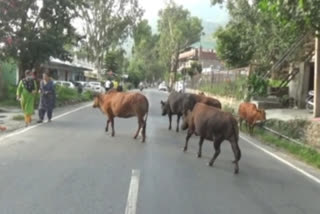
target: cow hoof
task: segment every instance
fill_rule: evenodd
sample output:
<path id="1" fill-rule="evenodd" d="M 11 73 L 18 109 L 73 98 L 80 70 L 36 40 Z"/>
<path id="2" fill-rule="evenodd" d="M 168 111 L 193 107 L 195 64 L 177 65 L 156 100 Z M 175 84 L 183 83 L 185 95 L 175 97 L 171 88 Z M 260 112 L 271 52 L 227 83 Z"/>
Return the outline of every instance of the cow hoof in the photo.
<path id="1" fill-rule="evenodd" d="M 238 174 L 239 173 L 239 169 L 235 169 L 234 174 Z"/>
<path id="2" fill-rule="evenodd" d="M 137 136 L 132 137 L 135 139 L 137 139 Z"/>
<path id="3" fill-rule="evenodd" d="M 200 154 L 198 154 L 197 157 L 200 158 L 203 156 Z"/>
<path id="4" fill-rule="evenodd" d="M 179 132 L 178 128 L 176 131 L 177 132 Z"/>
<path id="5" fill-rule="evenodd" d="M 187 150 L 187 148 L 183 148 L 183 152 L 186 152 Z"/>
<path id="6" fill-rule="evenodd" d="M 114 137 L 115 135 L 115 133 L 112 133 L 111 136 Z"/>
<path id="7" fill-rule="evenodd" d="M 210 162 L 206 164 L 210 167 L 213 167 L 213 163 Z"/>

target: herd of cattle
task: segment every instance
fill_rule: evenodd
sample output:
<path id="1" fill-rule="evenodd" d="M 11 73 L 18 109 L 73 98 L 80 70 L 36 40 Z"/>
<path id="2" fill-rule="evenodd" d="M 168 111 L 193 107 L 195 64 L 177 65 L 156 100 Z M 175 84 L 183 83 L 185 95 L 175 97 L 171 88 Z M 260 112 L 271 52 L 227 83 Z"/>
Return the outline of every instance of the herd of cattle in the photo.
<path id="1" fill-rule="evenodd" d="M 167 101 L 161 101 L 162 116 L 168 115 L 169 121 L 169 131 L 172 127 L 172 116 L 177 115 L 177 122 L 176 131 L 179 132 L 179 124 L 182 116 L 183 120 L 181 127 L 184 131 L 188 129 L 184 150 L 187 151 L 188 147 L 188 141 L 193 134 L 200 137 L 198 155 L 199 159 L 202 154 L 202 145 L 204 140 L 208 140 L 213 141 L 215 152 L 209 163 L 211 167 L 220 153 L 220 149 L 221 143 L 225 140 L 229 141 L 235 157 L 234 164 L 235 164 L 234 173 L 238 174 L 239 170 L 238 163 L 241 157 L 241 151 L 238 144 L 239 138 L 239 131 L 238 122 L 232 114 L 221 110 L 222 105 L 219 100 L 206 96 L 202 93 L 198 94 L 171 92 Z M 111 90 L 105 94 L 100 94 L 95 97 L 93 107 L 98 108 L 108 117 L 105 131 L 107 132 L 109 128 L 109 123 L 111 123 L 112 132 L 112 136 L 115 136 L 114 125 L 114 117 L 127 118 L 136 116 L 138 119 L 138 128 L 134 136 L 136 140 L 142 128 L 142 142 L 145 142 L 146 136 L 146 127 L 149 108 L 148 99 L 142 94 L 134 92 L 119 92 L 115 90 Z M 256 123 L 266 121 L 266 115 L 264 109 L 258 109 L 255 104 L 246 102 L 240 104 L 238 113 L 240 125 L 244 119 L 248 127 L 251 134 Z"/>

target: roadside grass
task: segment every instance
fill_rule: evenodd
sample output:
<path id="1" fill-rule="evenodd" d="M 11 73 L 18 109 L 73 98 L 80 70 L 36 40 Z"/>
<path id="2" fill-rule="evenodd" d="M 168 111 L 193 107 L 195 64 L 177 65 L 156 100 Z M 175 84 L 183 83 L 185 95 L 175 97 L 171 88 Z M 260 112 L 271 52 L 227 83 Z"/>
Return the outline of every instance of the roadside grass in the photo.
<path id="1" fill-rule="evenodd" d="M 0 106 L 7 107 L 20 107 L 20 103 L 17 101 L 13 99 L 8 99 L 6 100 L 1 100 L 0 102 Z"/>
<path id="2" fill-rule="evenodd" d="M 254 131 L 254 136 L 252 137 L 256 138 L 266 144 L 275 147 L 291 154 L 300 160 L 305 162 L 319 169 L 320 169 L 320 152 L 319 152 L 315 149 L 305 146 L 293 143 L 287 140 L 274 135 L 272 133 L 268 133 L 268 132 L 259 127 L 256 127 Z M 242 127 L 241 131 L 245 133 L 248 133 L 247 129 Z"/>
<path id="3" fill-rule="evenodd" d="M 16 115 L 12 117 L 13 120 L 18 121 L 23 121 L 24 120 L 24 116 L 22 115 Z"/>

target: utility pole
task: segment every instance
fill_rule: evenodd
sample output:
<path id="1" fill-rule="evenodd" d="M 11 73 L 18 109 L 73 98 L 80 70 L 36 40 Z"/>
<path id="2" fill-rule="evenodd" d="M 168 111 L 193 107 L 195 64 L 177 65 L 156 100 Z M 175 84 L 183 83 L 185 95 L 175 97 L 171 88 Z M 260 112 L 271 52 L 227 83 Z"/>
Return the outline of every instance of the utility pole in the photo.
<path id="1" fill-rule="evenodd" d="M 318 37 L 319 33 L 317 32 L 316 31 L 315 46 L 315 63 L 314 82 L 314 117 L 320 117 L 320 42 Z"/>

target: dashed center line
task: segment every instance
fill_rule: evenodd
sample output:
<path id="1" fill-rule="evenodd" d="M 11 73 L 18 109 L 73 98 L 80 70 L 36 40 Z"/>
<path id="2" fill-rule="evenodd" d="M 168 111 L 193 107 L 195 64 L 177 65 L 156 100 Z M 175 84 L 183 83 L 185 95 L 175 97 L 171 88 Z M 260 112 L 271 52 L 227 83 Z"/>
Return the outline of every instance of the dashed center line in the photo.
<path id="1" fill-rule="evenodd" d="M 139 186 L 140 175 L 140 171 L 135 169 L 133 169 L 130 183 L 128 195 L 126 207 L 125 212 L 125 214 L 136 214 L 138 198 Z"/>

